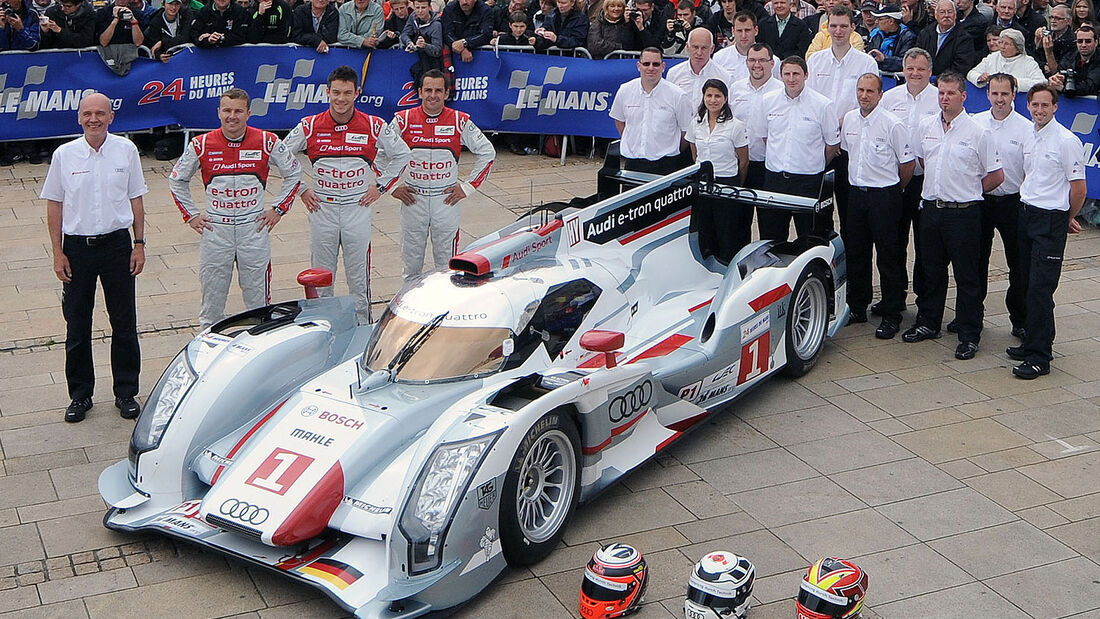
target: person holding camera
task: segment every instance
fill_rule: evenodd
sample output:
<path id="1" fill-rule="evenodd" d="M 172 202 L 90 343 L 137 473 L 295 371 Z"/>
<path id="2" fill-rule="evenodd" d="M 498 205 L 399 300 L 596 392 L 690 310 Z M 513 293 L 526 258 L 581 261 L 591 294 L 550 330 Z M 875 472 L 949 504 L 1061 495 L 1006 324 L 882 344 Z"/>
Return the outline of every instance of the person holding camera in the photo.
<path id="1" fill-rule="evenodd" d="M 1097 56 L 1097 30 L 1092 26 L 1086 23 L 1076 30 L 1076 43 L 1077 49 L 1075 53 L 1065 56 L 1059 64 L 1059 71 L 1049 78 L 1049 84 L 1057 91 L 1068 97 L 1096 95 L 1100 93 L 1100 60 Z"/>
<path id="2" fill-rule="evenodd" d="M 128 45 L 139 46 L 144 44 L 144 37 L 142 16 L 139 10 L 134 10 L 126 0 L 118 0 L 100 9 L 97 14 L 97 32 L 99 45 L 106 47 L 113 45 Z M 143 3 L 139 0 L 134 1 L 140 7 Z"/>
<path id="3" fill-rule="evenodd" d="M 627 20 L 632 23 L 639 34 L 639 44 L 643 50 L 648 47 L 663 48 L 662 42 L 667 31 L 667 20 L 670 16 L 666 12 L 655 5 L 653 0 L 635 0 L 633 9 L 628 7 Z"/>
<path id="4" fill-rule="evenodd" d="M 191 39 L 191 26 L 195 16 L 190 9 L 183 7 L 182 0 L 166 0 L 163 7 L 153 14 L 145 31 L 145 42 L 152 52 L 153 57 L 163 62 L 167 62 L 173 54 L 169 52 L 172 48 L 189 43 Z"/>
<path id="5" fill-rule="evenodd" d="M 95 37 L 95 14 L 89 3 L 78 0 L 64 0 L 46 9 L 44 19 L 41 23 L 41 49 L 77 49 L 94 45 Z"/>
<path id="6" fill-rule="evenodd" d="M 666 56 L 683 57 L 687 55 L 686 49 L 688 32 L 697 26 L 701 26 L 702 22 L 697 18 L 695 6 L 692 0 L 679 0 L 676 10 L 675 18 L 667 19 L 665 23 L 666 32 L 662 40 L 662 45 Z"/>
<path id="7" fill-rule="evenodd" d="M 40 20 L 38 12 L 28 6 L 24 0 L 5 0 L 0 6 L 0 51 L 15 50 L 36 50 L 40 44 Z"/>
<path id="8" fill-rule="evenodd" d="M 1050 28 L 1040 27 L 1035 33 L 1035 57 L 1047 75 L 1055 72 L 1062 57 L 1075 51 L 1074 31 L 1071 27 L 1072 19 L 1072 12 L 1068 6 L 1060 4 L 1051 8 L 1050 13 Z"/>
<path id="9" fill-rule="evenodd" d="M 587 48 L 594 59 L 602 59 L 609 53 L 618 49 L 634 51 L 640 49 L 639 33 L 626 18 L 626 0 L 605 0 L 602 9 L 603 15 L 590 23 Z"/>

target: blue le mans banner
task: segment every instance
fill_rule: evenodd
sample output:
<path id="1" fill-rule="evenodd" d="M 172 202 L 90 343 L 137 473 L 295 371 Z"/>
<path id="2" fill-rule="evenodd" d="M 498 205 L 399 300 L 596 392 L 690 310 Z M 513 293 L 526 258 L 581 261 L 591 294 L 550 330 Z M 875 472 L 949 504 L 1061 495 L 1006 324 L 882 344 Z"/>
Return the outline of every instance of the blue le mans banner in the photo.
<path id="1" fill-rule="evenodd" d="M 138 131 L 164 125 L 178 125 L 192 130 L 218 127 L 216 111 L 219 94 L 230 87 L 244 88 L 252 98 L 250 125 L 273 130 L 292 128 L 302 117 L 327 109 L 326 76 L 339 65 L 349 65 L 365 76 L 358 108 L 388 120 L 397 110 L 418 105 L 408 69 L 416 57 L 398 50 L 365 51 L 333 48 L 326 55 L 298 46 L 245 46 L 218 50 L 185 49 L 165 63 L 140 58 L 126 77 L 115 76 L 94 51 L 64 51 L 0 54 L 0 141 L 79 134 L 75 111 L 82 95 L 95 89 L 111 97 L 116 114 L 111 130 L 118 132 Z M 469 113 L 481 129 L 523 133 L 618 137 L 608 112 L 619 85 L 638 76 L 635 60 L 596 60 L 507 52 L 478 51 L 471 63 L 457 62 L 453 106 Z M 1090 197 L 1100 197 L 1100 163 L 1097 159 L 1098 108 L 1096 99 L 1061 99 L 1056 118 L 1078 135 L 1084 144 Z M 965 107 L 972 112 L 989 108 L 984 92 L 971 87 Z M 1022 94 L 1016 108 L 1027 116 Z"/>

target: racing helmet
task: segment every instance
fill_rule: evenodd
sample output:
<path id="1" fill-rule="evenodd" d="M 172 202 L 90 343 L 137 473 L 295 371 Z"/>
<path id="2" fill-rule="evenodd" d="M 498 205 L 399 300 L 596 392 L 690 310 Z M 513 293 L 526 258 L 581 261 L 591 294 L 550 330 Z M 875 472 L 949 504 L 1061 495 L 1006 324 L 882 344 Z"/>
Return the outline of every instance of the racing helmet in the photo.
<path id="1" fill-rule="evenodd" d="M 862 569 L 850 561 L 829 557 L 825 557 L 811 566 L 801 582 L 796 605 L 798 619 L 854 619 L 860 616 L 868 587 L 868 576 Z"/>
<path id="2" fill-rule="evenodd" d="M 586 619 L 608 619 L 627 615 L 638 610 L 644 597 L 648 580 L 648 571 L 645 560 L 640 552 L 630 545 L 619 543 L 612 543 L 597 550 L 587 565 L 582 583 L 579 602 L 581 615 Z"/>
<path id="3" fill-rule="evenodd" d="M 690 576 L 687 594 L 684 604 L 685 619 L 742 619 L 749 608 L 755 575 L 755 567 L 748 559 L 727 551 L 716 551 L 708 554 L 696 563 Z"/>

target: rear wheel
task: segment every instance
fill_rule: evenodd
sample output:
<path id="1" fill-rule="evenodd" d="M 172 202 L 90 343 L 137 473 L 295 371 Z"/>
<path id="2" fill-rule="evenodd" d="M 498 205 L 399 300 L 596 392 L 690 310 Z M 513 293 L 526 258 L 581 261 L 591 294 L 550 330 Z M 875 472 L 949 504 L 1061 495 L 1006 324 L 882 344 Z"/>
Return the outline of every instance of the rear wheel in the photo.
<path id="1" fill-rule="evenodd" d="M 527 565 L 535 563 L 546 557 L 557 545 L 563 534 L 565 525 L 573 513 L 579 491 L 579 435 L 571 418 L 560 411 L 551 411 L 533 424 L 519 444 L 503 483 L 499 517 L 503 554 L 511 565 Z"/>
<path id="2" fill-rule="evenodd" d="M 793 292 L 787 314 L 786 337 L 786 349 L 787 363 L 784 371 L 788 376 L 799 377 L 805 375 L 816 364 L 822 348 L 827 327 L 828 313 L 828 298 L 827 287 L 819 267 L 810 266 L 801 274 Z"/>

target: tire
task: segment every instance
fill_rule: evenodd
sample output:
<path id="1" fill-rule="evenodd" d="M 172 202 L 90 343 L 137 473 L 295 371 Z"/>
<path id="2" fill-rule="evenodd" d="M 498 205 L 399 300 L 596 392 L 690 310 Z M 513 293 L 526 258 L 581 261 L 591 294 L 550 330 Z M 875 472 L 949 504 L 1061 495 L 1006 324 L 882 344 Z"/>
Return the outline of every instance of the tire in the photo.
<path id="1" fill-rule="evenodd" d="M 787 362 L 783 372 L 788 376 L 799 377 L 808 373 L 816 363 L 820 355 L 827 328 L 828 316 L 828 288 L 819 266 L 810 265 L 800 276 L 795 286 L 787 312 L 786 331 L 786 352 Z"/>
<path id="2" fill-rule="evenodd" d="M 533 424 L 520 442 L 503 483 L 499 517 L 503 553 L 509 564 L 516 566 L 530 565 L 546 557 L 560 542 L 566 525 L 574 512 L 579 494 L 580 470 L 580 441 L 577 429 L 572 419 L 562 411 L 556 410 L 546 414 Z M 537 505 L 550 506 L 548 513 L 534 509 Z"/>

